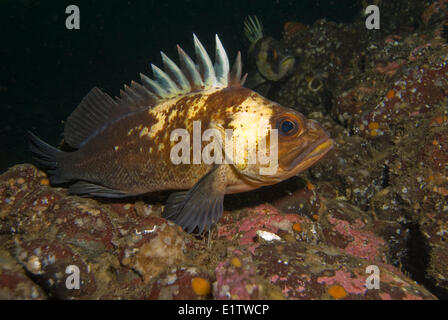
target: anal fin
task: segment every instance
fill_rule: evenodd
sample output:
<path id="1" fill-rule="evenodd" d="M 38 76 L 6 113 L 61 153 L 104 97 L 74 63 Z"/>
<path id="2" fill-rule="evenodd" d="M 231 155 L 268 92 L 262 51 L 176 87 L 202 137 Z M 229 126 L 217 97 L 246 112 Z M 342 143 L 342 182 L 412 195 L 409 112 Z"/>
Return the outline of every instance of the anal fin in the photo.
<path id="1" fill-rule="evenodd" d="M 225 175 L 226 165 L 218 165 L 214 167 L 195 184 L 189 191 L 177 192 L 171 194 L 168 199 L 163 213 L 163 217 L 171 220 L 182 227 L 186 232 L 191 233 L 197 228 L 198 232 L 208 231 L 212 225 L 216 224 L 222 216 L 223 208 L 223 202 L 225 190 Z"/>
<path id="2" fill-rule="evenodd" d="M 120 198 L 124 197 L 131 196 L 133 195 L 123 191 L 111 189 L 103 186 L 84 181 L 79 181 L 69 186 L 69 192 L 73 194 L 82 195 L 86 195 L 102 197 L 115 198 Z"/>

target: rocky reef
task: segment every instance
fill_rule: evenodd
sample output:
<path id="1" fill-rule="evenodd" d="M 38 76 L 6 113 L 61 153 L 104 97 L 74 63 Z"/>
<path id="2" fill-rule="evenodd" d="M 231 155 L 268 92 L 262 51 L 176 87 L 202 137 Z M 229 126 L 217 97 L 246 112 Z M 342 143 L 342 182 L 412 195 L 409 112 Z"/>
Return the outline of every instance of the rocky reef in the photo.
<path id="1" fill-rule="evenodd" d="M 0 176 L 0 299 L 425 299 L 448 298 L 448 91 L 447 1 L 426 1 L 396 2 L 377 1 L 382 11 L 382 29 L 367 31 L 362 17 L 352 24 L 339 24 L 321 19 L 309 27 L 294 21 L 286 23 L 282 41 L 297 57 L 299 62 L 293 74 L 270 90 L 269 97 L 318 121 L 327 129 L 337 144 L 331 153 L 308 171 L 287 181 L 246 194 L 226 196 L 224 216 L 208 235 L 187 235 L 177 226 L 161 217 L 164 201 L 142 198 L 119 200 L 85 198 L 69 195 L 65 187 L 51 187 L 44 172 L 29 164 L 14 166 Z M 72 273 L 70 266 L 76 266 L 80 277 L 80 288 L 68 288 L 67 282 Z"/>
<path id="2" fill-rule="evenodd" d="M 0 252 L 1 269 L 0 286 L 0 297 L 10 299 L 204 299 L 208 298 L 223 299 L 431 299 L 436 297 L 388 263 L 389 248 L 388 241 L 398 241 L 402 238 L 396 233 L 400 226 L 376 220 L 372 215 L 355 207 L 344 200 L 320 198 L 318 190 L 309 183 L 304 189 L 300 188 L 300 179 L 289 182 L 289 187 L 295 184 L 299 191 L 275 195 L 277 201 L 225 212 L 221 223 L 206 237 L 185 234 L 179 227 L 160 217 L 162 205 L 150 205 L 140 201 L 126 203 L 100 199 L 81 198 L 67 194 L 66 189 L 50 187 L 44 173 L 31 165 L 16 165 L 0 177 L 0 235 L 2 246 Z M 368 289 L 366 268 L 371 265 L 377 266 L 381 279 L 379 289 Z M 80 281 L 79 289 L 67 289 L 68 266 L 75 266 L 79 269 Z M 255 195 L 260 198 L 273 190 L 264 190 Z M 243 202 L 243 198 L 236 196 L 233 203 Z"/>

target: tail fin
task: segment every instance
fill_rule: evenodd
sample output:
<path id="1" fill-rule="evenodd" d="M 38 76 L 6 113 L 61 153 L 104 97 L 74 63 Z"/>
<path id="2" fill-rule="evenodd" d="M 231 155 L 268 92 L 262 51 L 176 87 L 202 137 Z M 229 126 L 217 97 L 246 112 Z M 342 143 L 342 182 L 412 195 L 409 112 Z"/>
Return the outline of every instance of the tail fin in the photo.
<path id="1" fill-rule="evenodd" d="M 244 24 L 244 31 L 245 35 L 252 43 L 257 41 L 263 37 L 263 29 L 262 25 L 256 15 L 253 17 L 249 16 L 245 19 Z"/>
<path id="2" fill-rule="evenodd" d="M 33 155 L 33 159 L 37 162 L 38 166 L 45 170 L 50 176 L 50 180 L 52 184 L 58 184 L 70 181 L 61 177 L 60 166 L 58 160 L 64 152 L 58 149 L 51 146 L 43 141 L 35 135 L 32 132 L 28 131 L 30 142 L 30 150 Z"/>

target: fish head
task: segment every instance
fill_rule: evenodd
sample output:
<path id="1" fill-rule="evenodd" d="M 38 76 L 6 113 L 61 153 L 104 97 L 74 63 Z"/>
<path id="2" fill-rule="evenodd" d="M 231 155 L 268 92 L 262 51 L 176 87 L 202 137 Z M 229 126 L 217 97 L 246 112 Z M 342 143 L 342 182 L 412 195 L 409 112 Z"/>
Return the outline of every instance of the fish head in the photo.
<path id="1" fill-rule="evenodd" d="M 308 119 L 302 114 L 292 109 L 277 105 L 274 108 L 274 113 L 271 119 L 271 126 L 277 130 L 278 142 L 278 169 L 275 175 L 277 179 L 283 180 L 295 175 L 307 169 L 316 163 L 329 151 L 333 148 L 334 142 L 322 126 L 316 120 Z"/>
<path id="2" fill-rule="evenodd" d="M 280 43 L 280 42 L 270 37 L 267 37 L 260 39 L 254 49 L 254 53 L 258 72 L 265 78 L 270 81 L 279 81 L 292 71 L 295 63 L 295 59 Z"/>
<path id="3" fill-rule="evenodd" d="M 327 152 L 333 148 L 334 142 L 319 123 L 306 117 L 297 111 L 280 105 L 255 93 L 249 98 L 253 101 L 245 101 L 245 107 L 243 111 L 235 114 L 233 124 L 235 129 L 236 153 L 244 161 L 234 161 L 234 166 L 247 182 L 256 187 L 274 184 L 289 178 L 309 168 L 321 159 Z M 246 145 L 237 142 L 244 141 L 241 137 L 246 138 Z"/>

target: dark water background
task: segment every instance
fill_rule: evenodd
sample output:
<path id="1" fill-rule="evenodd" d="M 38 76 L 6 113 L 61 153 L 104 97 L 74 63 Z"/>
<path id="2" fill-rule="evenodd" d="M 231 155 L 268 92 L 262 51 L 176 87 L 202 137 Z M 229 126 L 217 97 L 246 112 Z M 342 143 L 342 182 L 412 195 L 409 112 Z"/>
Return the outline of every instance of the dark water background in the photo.
<path id="1" fill-rule="evenodd" d="M 152 76 L 149 67 L 150 61 L 161 66 L 160 49 L 177 62 L 176 44 L 180 44 L 189 54 L 193 55 L 192 32 L 196 34 L 214 58 L 214 34 L 218 33 L 232 62 L 238 50 L 244 51 L 247 46 L 243 33 L 243 21 L 246 16 L 255 14 L 262 20 L 266 33 L 280 39 L 283 24 L 288 21 L 299 21 L 308 25 L 321 18 L 341 22 L 350 22 L 360 11 L 359 2 L 351 0 L 288 0 L 265 1 L 259 0 L 236 0 L 182 1 L 178 0 L 142 1 L 106 0 L 63 1 L 0 0 L 0 34 L 1 38 L 0 55 L 0 172 L 15 164 L 31 161 L 27 145 L 26 130 L 31 130 L 51 144 L 56 145 L 62 140 L 63 122 L 92 87 L 97 85 L 113 96 L 117 95 L 123 84 L 139 79 L 139 72 Z M 65 8 L 72 3 L 80 7 L 81 30 L 66 30 L 65 25 Z"/>

